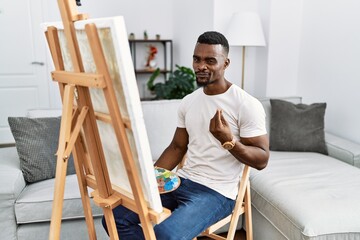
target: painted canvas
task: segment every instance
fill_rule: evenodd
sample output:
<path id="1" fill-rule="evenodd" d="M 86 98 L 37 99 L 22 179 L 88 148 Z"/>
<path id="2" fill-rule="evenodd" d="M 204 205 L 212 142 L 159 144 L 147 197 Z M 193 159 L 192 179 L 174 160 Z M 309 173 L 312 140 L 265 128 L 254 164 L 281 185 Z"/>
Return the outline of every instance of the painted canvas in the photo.
<path id="1" fill-rule="evenodd" d="M 144 121 L 138 89 L 133 66 L 127 35 L 124 18 L 120 16 L 116 17 L 76 21 L 75 25 L 78 42 L 85 72 L 90 73 L 96 73 L 96 68 L 85 30 L 85 25 L 92 22 L 96 25 L 112 81 L 120 111 L 123 117 L 130 119 L 131 129 L 127 129 L 127 136 L 131 147 L 133 158 L 135 161 L 148 206 L 157 212 L 162 212 L 162 207 L 152 160 L 151 153 Z M 111 182 L 125 190 L 131 194 L 131 189 L 124 164 L 115 133 L 111 124 L 97 120 L 97 123 L 109 173 Z M 45 32 L 48 26 L 55 26 L 58 30 L 62 54 L 66 71 L 72 71 L 73 69 L 71 58 L 67 46 L 61 21 L 56 23 L 46 23 L 42 25 Z M 109 113 L 104 95 L 102 89 L 91 88 L 90 93 L 94 110 L 101 113 Z"/>

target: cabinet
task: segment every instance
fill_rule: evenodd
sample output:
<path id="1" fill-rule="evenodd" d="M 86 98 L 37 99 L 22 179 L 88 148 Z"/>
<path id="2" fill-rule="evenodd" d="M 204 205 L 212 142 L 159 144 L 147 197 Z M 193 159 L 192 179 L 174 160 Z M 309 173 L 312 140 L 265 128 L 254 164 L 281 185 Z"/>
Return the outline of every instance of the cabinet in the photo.
<path id="1" fill-rule="evenodd" d="M 152 74 L 156 68 L 160 68 L 161 73 L 164 74 L 165 80 L 168 73 L 172 72 L 173 68 L 173 45 L 172 40 L 139 40 L 129 40 L 130 48 L 134 66 L 136 76 L 140 75 Z M 146 58 L 148 55 L 148 50 L 150 44 L 156 47 L 158 51 L 156 57 L 157 65 L 152 68 L 147 68 L 144 63 Z"/>

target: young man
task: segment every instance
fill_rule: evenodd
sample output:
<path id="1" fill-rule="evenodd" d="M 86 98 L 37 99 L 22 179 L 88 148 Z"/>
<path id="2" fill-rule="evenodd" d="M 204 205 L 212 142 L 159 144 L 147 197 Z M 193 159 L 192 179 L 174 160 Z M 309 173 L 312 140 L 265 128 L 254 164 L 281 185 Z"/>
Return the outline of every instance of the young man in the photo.
<path id="1" fill-rule="evenodd" d="M 187 159 L 185 165 L 177 172 L 181 179 L 181 185 L 175 191 L 161 195 L 162 205 L 172 211 L 171 216 L 154 227 L 155 234 L 158 240 L 182 239 L 187 240 L 192 239 L 208 227 L 230 214 L 234 206 L 243 163 L 260 170 L 266 167 L 269 156 L 269 147 L 265 124 L 265 115 L 264 110 L 260 102 L 237 86 L 224 79 L 224 72 L 231 62 L 228 58 L 229 46 L 226 38 L 220 32 L 204 32 L 199 37 L 194 50 L 193 61 L 193 68 L 196 74 L 197 84 L 202 87 L 183 98 L 178 111 L 178 125 L 172 141 L 159 158 L 155 165 L 170 170 L 174 169 L 181 161 L 186 153 Z M 120 239 L 144 239 L 138 215 L 125 208 L 121 206 L 114 209 L 115 219 Z"/>

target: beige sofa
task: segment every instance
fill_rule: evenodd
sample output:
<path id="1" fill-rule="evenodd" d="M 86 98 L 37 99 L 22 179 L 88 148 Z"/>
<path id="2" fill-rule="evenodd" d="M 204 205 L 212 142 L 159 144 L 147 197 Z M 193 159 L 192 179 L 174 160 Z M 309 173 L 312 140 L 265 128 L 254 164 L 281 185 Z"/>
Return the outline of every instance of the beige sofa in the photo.
<path id="1" fill-rule="evenodd" d="M 272 152 L 268 167 L 262 171 L 253 170 L 251 175 L 252 193 L 254 237 L 259 240 L 302 239 L 359 239 L 360 233 L 360 170 L 352 165 L 359 166 L 360 146 L 332 135 L 328 134 L 326 138 L 329 156 L 313 153 Z M 0 148 L 0 239 L 39 240 L 48 238 L 49 225 L 54 179 L 47 180 L 31 184 L 25 183 L 19 164 L 19 158 L 15 147 Z M 171 140 L 176 127 L 176 112 L 180 100 L 142 102 L 143 112 L 153 158 L 156 159 Z M 75 175 L 69 175 L 66 180 L 65 195 L 61 233 L 61 239 L 88 239 L 79 192 Z M 102 213 L 98 206 L 92 205 L 93 213 L 95 220 L 98 239 L 108 239 L 102 227 L 100 221 Z M 269 117 L 271 112 L 269 100 L 261 100 Z M 321 183 L 314 184 L 311 180 L 315 174 Z M 300 102 L 301 98 L 286 98 L 291 101 Z M 326 189 L 328 181 L 331 189 Z M 348 209 L 353 209 L 352 214 Z M 320 227 L 319 222 L 323 223 Z"/>

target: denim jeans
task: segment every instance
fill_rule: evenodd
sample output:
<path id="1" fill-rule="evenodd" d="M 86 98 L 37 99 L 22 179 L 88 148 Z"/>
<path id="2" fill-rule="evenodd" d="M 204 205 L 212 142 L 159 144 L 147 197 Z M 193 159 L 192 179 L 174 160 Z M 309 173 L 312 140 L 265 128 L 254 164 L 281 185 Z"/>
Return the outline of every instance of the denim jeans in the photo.
<path id="1" fill-rule="evenodd" d="M 187 179 L 181 178 L 181 184 L 175 191 L 161 195 L 162 205 L 166 208 L 170 209 L 173 213 L 169 217 L 159 224 L 154 226 L 154 230 L 157 240 L 190 240 L 199 235 L 204 230 L 213 224 L 227 216 L 232 212 L 235 202 L 234 200 L 225 197 L 219 193 L 202 185 Z M 137 214 L 120 205 L 113 210 L 118 233 L 120 239 L 132 239 L 130 240 L 144 239 L 142 228 L 139 225 L 140 221 Z M 107 229 L 104 217 L 102 222 L 105 229 Z"/>

